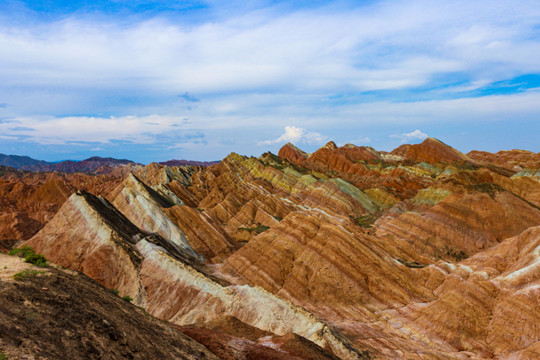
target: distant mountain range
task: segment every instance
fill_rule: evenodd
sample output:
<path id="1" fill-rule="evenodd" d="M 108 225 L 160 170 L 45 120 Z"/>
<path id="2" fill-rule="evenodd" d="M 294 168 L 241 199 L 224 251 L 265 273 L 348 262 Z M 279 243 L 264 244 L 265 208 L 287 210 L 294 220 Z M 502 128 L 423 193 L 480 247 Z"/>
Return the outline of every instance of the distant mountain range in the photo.
<path id="1" fill-rule="evenodd" d="M 221 162 L 219 161 L 202 161 L 182 160 L 178 160 L 172 159 L 174 160 L 170 160 L 163 162 L 159 162 L 159 164 L 170 166 L 183 166 L 187 165 L 200 166 L 205 167 L 218 164 Z"/>
<path id="2" fill-rule="evenodd" d="M 79 172 L 92 172 L 105 167 L 113 168 L 118 166 L 131 164 L 132 165 L 141 165 L 130 160 L 125 159 L 105 158 L 95 156 L 87 159 L 78 161 L 68 160 L 57 162 L 50 162 L 39 160 L 26 156 L 0 154 L 0 165 L 22 170 L 51 172 L 53 171 L 70 173 Z M 188 165 L 201 166 L 205 167 L 219 163 L 219 161 L 203 162 L 205 161 L 175 160 L 169 160 L 158 164 L 170 166 L 181 166 Z"/>

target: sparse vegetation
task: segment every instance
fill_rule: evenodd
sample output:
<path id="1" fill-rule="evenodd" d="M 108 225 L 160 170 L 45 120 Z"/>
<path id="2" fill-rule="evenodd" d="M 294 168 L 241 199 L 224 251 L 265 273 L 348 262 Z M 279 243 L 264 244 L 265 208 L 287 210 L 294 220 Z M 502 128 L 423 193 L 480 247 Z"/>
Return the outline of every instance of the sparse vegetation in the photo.
<path id="1" fill-rule="evenodd" d="M 238 228 L 238 230 L 245 230 L 250 232 L 250 233 L 254 232 L 257 234 L 259 234 L 269 229 L 270 229 L 270 227 L 265 225 L 260 224 L 256 227 L 252 228 L 242 227 Z"/>
<path id="2" fill-rule="evenodd" d="M 49 265 L 46 258 L 41 254 L 35 253 L 34 249 L 28 246 L 22 246 L 24 247 L 12 249 L 9 253 L 9 255 L 18 256 L 25 259 L 25 262 L 41 267 L 44 267 Z"/>
<path id="3" fill-rule="evenodd" d="M 9 255 L 16 256 L 18 256 L 24 258 L 29 254 L 35 253 L 35 252 L 32 247 L 28 246 L 25 245 L 20 248 L 15 248 L 9 251 Z"/>
<path id="4" fill-rule="evenodd" d="M 110 292 L 115 295 L 119 295 L 119 291 L 116 289 L 109 289 Z"/>
<path id="5" fill-rule="evenodd" d="M 14 280 L 19 281 L 21 281 L 27 278 L 34 277 L 40 274 L 44 274 L 44 271 L 40 271 L 33 269 L 26 269 L 22 271 L 14 274 L 13 276 Z"/>
<path id="6" fill-rule="evenodd" d="M 469 257 L 468 256 L 465 252 L 464 252 L 460 250 L 451 249 L 447 247 L 445 247 L 445 255 L 446 255 L 452 258 L 457 262 L 459 262 Z"/>
<path id="7" fill-rule="evenodd" d="M 30 253 L 25 257 L 25 262 L 30 263 L 39 267 L 43 267 L 48 266 L 48 264 L 47 260 L 42 254 Z"/>
<path id="8" fill-rule="evenodd" d="M 1 352 L 0 355 L 0 360 L 8 360 L 8 356 L 3 352 Z"/>
<path id="9" fill-rule="evenodd" d="M 31 323 L 35 322 L 38 318 L 38 313 L 33 311 L 29 311 L 25 316 L 26 321 L 30 322 Z"/>
<path id="10" fill-rule="evenodd" d="M 494 199 L 496 194 L 505 190 L 502 187 L 497 184 L 493 183 L 480 183 L 482 184 L 477 184 L 469 185 L 466 187 L 470 190 L 468 191 L 482 192 L 487 194 L 493 199 Z"/>
<path id="11" fill-rule="evenodd" d="M 123 300 L 128 302 L 132 302 L 133 301 L 133 297 L 132 299 L 129 295 L 125 295 L 127 296 L 123 296 L 122 299 Z"/>
<path id="12" fill-rule="evenodd" d="M 351 219 L 357 224 L 362 227 L 366 228 L 370 228 L 377 219 L 377 217 L 369 214 L 357 217 L 352 217 L 351 215 Z"/>

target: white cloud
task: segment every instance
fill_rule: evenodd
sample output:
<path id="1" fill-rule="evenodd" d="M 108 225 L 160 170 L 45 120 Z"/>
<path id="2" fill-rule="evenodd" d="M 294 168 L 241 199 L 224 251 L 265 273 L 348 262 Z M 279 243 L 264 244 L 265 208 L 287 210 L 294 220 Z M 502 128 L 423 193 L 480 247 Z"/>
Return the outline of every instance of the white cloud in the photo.
<path id="1" fill-rule="evenodd" d="M 351 144 L 359 146 L 364 145 L 371 142 L 371 140 L 369 137 L 365 136 L 366 137 L 357 138 L 344 142 L 339 142 L 337 145 L 341 147 L 342 146 L 348 143 Z"/>
<path id="2" fill-rule="evenodd" d="M 83 89 L 127 89 L 138 88 L 167 93 L 191 92 L 199 94 L 260 89 L 304 91 L 372 90 L 416 87 L 430 82 L 436 75 L 467 72 L 473 82 L 506 78 L 515 74 L 540 71 L 540 64 L 535 58 L 540 51 L 540 43 L 531 36 L 539 22 L 540 5 L 533 1 L 521 1 L 519 6 L 507 1 L 441 1 L 435 2 L 418 0 L 407 2 L 377 2 L 371 5 L 346 10 L 314 9 L 278 14 L 271 7 L 206 23 L 184 24 L 158 17 L 136 22 L 123 22 L 119 24 L 99 18 L 73 16 L 61 21 L 36 25 L 5 24 L 0 27 L 0 72 L 5 86 L 53 86 Z"/>
<path id="3" fill-rule="evenodd" d="M 169 117 L 154 115 L 141 117 L 133 116 L 102 118 L 104 117 L 18 117 L 0 124 L 0 132 L 7 135 L 26 141 L 42 144 L 103 143 L 109 143 L 113 141 L 124 141 L 142 144 L 148 144 L 156 142 L 161 137 L 170 137 L 175 134 L 189 140 L 190 136 L 185 137 L 182 133 L 183 117 Z"/>
<path id="4" fill-rule="evenodd" d="M 409 133 L 397 134 L 390 135 L 391 138 L 396 138 L 401 139 L 402 142 L 405 142 L 417 140 L 422 140 L 428 137 L 429 136 L 418 129 L 415 130 Z"/>
<path id="5" fill-rule="evenodd" d="M 288 142 L 295 143 L 309 143 L 318 144 L 323 143 L 326 139 L 326 137 L 316 132 L 310 132 L 303 128 L 292 126 L 286 126 L 285 131 L 281 136 L 273 140 L 267 140 L 259 142 L 258 145 L 268 145 Z"/>
<path id="6" fill-rule="evenodd" d="M 235 147 L 222 145 L 229 151 L 238 151 L 236 146 L 270 145 L 288 141 L 311 143 L 324 142 L 325 137 L 305 129 L 314 129 L 340 139 L 349 139 L 351 131 L 364 135 L 363 128 L 370 127 L 369 135 L 377 142 L 373 129 L 382 132 L 389 123 L 407 129 L 421 128 L 431 133 L 430 123 L 469 122 L 520 121 L 536 129 L 540 112 L 540 90 L 509 95 L 440 99 L 441 94 L 450 97 L 523 74 L 540 73 L 539 53 L 540 1 L 524 0 L 519 2 L 496 0 L 412 1 L 373 1 L 368 5 L 332 6 L 282 12 L 279 7 L 258 8 L 250 12 L 232 11 L 204 20 L 173 16 L 148 18 L 142 16 L 118 19 L 113 16 L 71 15 L 54 22 L 44 19 L 35 23 L 26 23 L 25 17 L 3 17 L 0 25 L 0 117 L 15 120 L 11 124 L 0 121 L 0 139 L 47 144 L 128 141 L 141 144 L 160 143 L 185 149 L 192 147 L 206 151 L 225 138 L 224 130 L 233 129 L 226 136 L 236 142 Z M 390 92 L 379 94 L 376 90 L 406 90 L 413 88 L 425 100 L 405 99 Z M 375 91 L 351 101 L 324 100 L 335 95 L 364 92 Z M 183 133 L 200 131 L 216 134 L 206 145 L 200 138 L 185 138 Z M 282 135 L 269 141 L 268 130 L 289 126 Z M 93 116 L 69 116 L 65 114 L 99 114 Z M 445 89 L 445 81 L 457 84 Z M 180 121 L 188 116 L 192 125 Z M 437 100 L 429 100 L 432 93 L 437 95 Z M 251 136 L 242 136 L 248 127 Z"/>

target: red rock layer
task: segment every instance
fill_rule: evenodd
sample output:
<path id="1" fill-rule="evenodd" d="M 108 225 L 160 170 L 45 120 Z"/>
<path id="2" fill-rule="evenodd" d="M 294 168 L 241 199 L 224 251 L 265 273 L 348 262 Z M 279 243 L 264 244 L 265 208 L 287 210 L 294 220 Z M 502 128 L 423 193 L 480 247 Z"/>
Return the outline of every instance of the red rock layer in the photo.
<path id="1" fill-rule="evenodd" d="M 434 138 L 428 138 L 421 143 L 414 145 L 403 145 L 392 151 L 391 154 L 401 156 L 405 159 L 417 162 L 426 162 L 431 164 L 435 164 L 441 162 L 447 163 L 458 162 L 471 162 L 470 158 L 453 148 Z"/>
<path id="2" fill-rule="evenodd" d="M 540 153 L 535 153 L 523 150 L 518 150 L 500 151 L 495 154 L 483 151 L 479 151 L 473 150 L 466 155 L 479 163 L 496 165 L 514 171 L 519 171 L 525 168 L 538 169 L 540 168 Z"/>
<path id="3" fill-rule="evenodd" d="M 302 162 L 308 158 L 308 154 L 303 151 L 299 149 L 291 143 L 288 143 L 282 147 L 279 151 L 278 156 L 283 159 L 285 159 L 297 164 Z"/>
<path id="4" fill-rule="evenodd" d="M 99 207 L 66 205 L 50 224 L 29 241 L 48 255 L 66 251 L 61 260 L 137 297 L 137 303 L 159 318 L 181 325 L 198 324 L 196 333 L 213 346 L 221 346 L 201 324 L 232 315 L 244 323 L 275 334 L 269 342 L 280 348 L 279 337 L 295 333 L 342 358 L 364 358 L 364 350 L 380 358 L 427 359 L 476 358 L 501 358 L 533 354 L 540 335 L 534 303 L 538 298 L 538 245 L 540 222 L 540 184 L 533 175 L 518 176 L 496 164 L 472 163 L 468 157 L 432 138 L 421 144 L 401 147 L 390 154 L 348 145 L 338 148 L 332 141 L 309 156 L 288 143 L 280 153 L 283 158 L 267 153 L 257 159 L 231 154 L 219 164 L 205 168 L 178 169 L 155 164 L 139 169 L 108 195 L 113 205 L 105 207 L 123 214 L 135 231 L 111 227 Z M 229 343 L 240 337 L 227 330 L 227 352 L 237 351 Z M 133 286 L 115 279 L 124 271 L 132 277 Z M 72 232 L 66 219 L 72 218 L 83 225 Z M 98 208 L 92 222 L 83 219 Z M 105 278 L 97 269 L 107 269 Z"/>
<path id="5" fill-rule="evenodd" d="M 105 195 L 121 181 L 121 177 L 111 176 L 92 176 L 84 174 L 35 173 L 7 170 L 0 178 L 0 240 L 5 239 L 23 240 L 28 239 L 40 230 L 54 215 L 60 207 L 75 190 L 79 189 Z"/>
<path id="6" fill-rule="evenodd" d="M 364 355 L 340 338 L 325 325 L 305 310 L 260 289 L 243 286 L 230 286 L 224 281 L 219 282 L 214 278 L 201 272 L 204 268 L 187 249 L 179 248 L 175 243 L 155 235 L 146 235 L 103 198 L 97 198 L 87 193 L 80 192 L 71 196 L 51 222 L 27 243 L 53 261 L 83 272 L 108 287 L 116 289 L 122 294 L 130 295 L 138 305 L 143 306 L 151 313 L 160 318 L 181 325 L 208 321 L 225 316 L 233 316 L 246 323 L 281 336 L 292 332 L 296 333 L 345 359 L 361 359 Z"/>

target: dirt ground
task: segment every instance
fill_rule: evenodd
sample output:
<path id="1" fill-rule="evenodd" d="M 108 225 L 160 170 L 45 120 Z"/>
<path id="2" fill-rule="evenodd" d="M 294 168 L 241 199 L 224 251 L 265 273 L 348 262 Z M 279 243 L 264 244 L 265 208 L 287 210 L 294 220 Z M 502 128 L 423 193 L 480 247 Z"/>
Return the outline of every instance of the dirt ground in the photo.
<path id="1" fill-rule="evenodd" d="M 84 275 L 72 271 L 58 269 L 51 267 L 35 270 L 44 270 L 44 274 L 38 273 L 16 282 L 13 278 L 14 274 L 32 266 L 17 257 L 0 254 L 0 354 L 4 354 L 9 360 L 16 359 L 218 359 L 207 348 L 162 322 L 147 314 L 141 309 L 115 295 Z"/>

